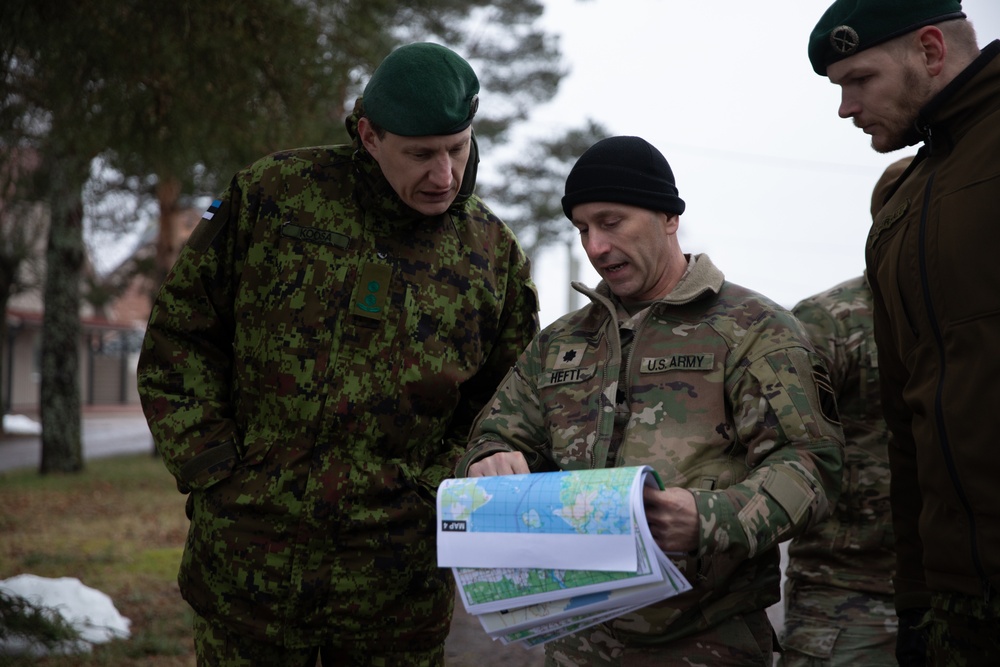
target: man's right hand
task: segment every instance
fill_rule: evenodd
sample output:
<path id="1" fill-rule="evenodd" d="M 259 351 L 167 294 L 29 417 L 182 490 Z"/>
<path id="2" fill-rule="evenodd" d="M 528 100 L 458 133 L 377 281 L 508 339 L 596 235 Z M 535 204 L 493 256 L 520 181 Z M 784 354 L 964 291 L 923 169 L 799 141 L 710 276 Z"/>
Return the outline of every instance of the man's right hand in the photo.
<path id="1" fill-rule="evenodd" d="M 468 477 L 479 477 L 530 473 L 528 465 L 524 456 L 521 452 L 498 452 L 475 462 L 469 466 Z"/>
<path id="2" fill-rule="evenodd" d="M 902 667 L 923 667 L 927 661 L 927 626 L 925 620 L 925 616 L 928 610 L 923 608 L 904 610 L 898 613 L 898 631 L 895 652 L 898 664 Z"/>

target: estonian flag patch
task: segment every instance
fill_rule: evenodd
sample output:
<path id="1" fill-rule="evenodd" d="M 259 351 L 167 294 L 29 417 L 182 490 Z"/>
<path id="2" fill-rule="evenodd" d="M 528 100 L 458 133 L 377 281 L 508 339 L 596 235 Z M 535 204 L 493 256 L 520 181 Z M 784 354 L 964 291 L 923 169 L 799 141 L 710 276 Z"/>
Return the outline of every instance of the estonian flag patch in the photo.
<path id="1" fill-rule="evenodd" d="M 207 220 L 211 220 L 221 205 L 222 201 L 216 198 L 205 212 L 202 217 L 203 219 Z"/>

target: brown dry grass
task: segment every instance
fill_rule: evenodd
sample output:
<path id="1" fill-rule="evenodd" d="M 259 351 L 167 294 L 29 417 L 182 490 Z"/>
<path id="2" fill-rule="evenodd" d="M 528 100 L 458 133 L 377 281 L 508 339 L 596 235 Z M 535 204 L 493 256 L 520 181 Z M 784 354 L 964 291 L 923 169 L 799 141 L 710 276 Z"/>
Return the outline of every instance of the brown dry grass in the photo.
<path id="1" fill-rule="evenodd" d="M 176 576 L 188 522 L 184 515 L 184 497 L 177 492 L 172 479 L 158 459 L 147 454 L 90 461 L 81 474 L 40 476 L 32 470 L 0 474 L 0 580 L 25 572 L 46 577 L 74 577 L 110 596 L 119 612 L 131 620 L 131 638 L 98 645 L 90 655 L 15 658 L 0 656 L 0 665 L 36 665 L 48 667 L 111 665 L 125 667 L 189 667 L 195 664 L 190 628 L 192 614 L 177 591 Z"/>
<path id="2" fill-rule="evenodd" d="M 88 461 L 85 471 L 76 475 L 39 475 L 33 470 L 0 473 L 0 580 L 25 572 L 46 577 L 75 577 L 110 596 L 119 612 L 131 620 L 131 638 L 97 645 L 91 655 L 10 658 L 0 655 L 0 667 L 99 667 L 194 667 L 195 661 L 191 631 L 192 614 L 177 589 L 176 578 L 188 522 L 184 514 L 184 496 L 177 492 L 173 480 L 158 458 L 143 454 Z M 537 667 L 543 660 L 541 649 L 527 651 L 518 646 L 504 646 L 490 640 L 474 617 L 467 615 L 458 600 L 446 651 L 448 667 Z"/>

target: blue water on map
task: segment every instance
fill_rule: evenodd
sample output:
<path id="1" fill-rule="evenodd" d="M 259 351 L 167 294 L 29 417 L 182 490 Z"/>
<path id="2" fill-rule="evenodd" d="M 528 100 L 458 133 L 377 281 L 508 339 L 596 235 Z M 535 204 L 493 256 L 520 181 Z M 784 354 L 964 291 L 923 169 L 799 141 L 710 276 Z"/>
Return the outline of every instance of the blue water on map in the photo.
<path id="1" fill-rule="evenodd" d="M 447 488 L 442 499 L 443 508 L 452 510 L 449 518 L 465 519 L 469 532 L 565 534 L 628 534 L 632 526 L 628 483 L 634 476 L 634 471 L 622 470 L 620 483 L 595 483 L 587 471 L 503 476 L 454 481 L 463 482 Z M 604 470 L 605 479 L 610 471 Z"/>

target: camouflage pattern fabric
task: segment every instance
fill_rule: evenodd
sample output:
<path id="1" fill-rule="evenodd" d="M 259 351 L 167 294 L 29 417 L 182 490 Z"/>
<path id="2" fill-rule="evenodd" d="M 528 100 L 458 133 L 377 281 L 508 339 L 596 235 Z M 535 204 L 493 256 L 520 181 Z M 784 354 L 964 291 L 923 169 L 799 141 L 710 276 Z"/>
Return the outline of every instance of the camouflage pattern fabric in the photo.
<path id="1" fill-rule="evenodd" d="M 181 490 L 189 493 L 190 526 L 179 576 L 182 595 L 200 615 L 232 632 L 289 647 L 324 646 L 335 636 L 379 645 L 386 653 L 406 648 L 420 653 L 444 642 L 454 605 L 451 574 L 436 567 L 434 493 L 463 450 L 472 421 L 537 330 L 537 299 L 527 260 L 512 233 L 465 184 L 448 213 L 429 219 L 403 205 L 368 154 L 347 145 L 299 149 L 270 155 L 237 174 L 194 233 L 156 298 L 139 363 L 139 391 L 156 446 Z"/>
<path id="2" fill-rule="evenodd" d="M 762 610 L 779 599 L 778 543 L 828 517 L 839 493 L 843 439 L 825 369 L 792 314 L 758 294 L 726 281 L 706 255 L 690 258 L 688 272 L 672 293 L 640 314 L 627 355 L 623 355 L 618 322 L 622 317 L 605 283 L 593 291 L 577 285 L 593 303 L 552 323 L 532 342 L 474 427 L 469 450 L 459 463 L 456 474 L 464 476 L 471 462 L 496 451 L 523 451 L 533 471 L 651 465 L 666 484 L 693 490 L 702 528 L 698 550 L 675 561 L 694 587 L 690 592 L 616 619 L 605 628 L 615 639 L 629 646 L 666 642 L 701 632 L 735 615 Z M 630 408 L 616 455 L 609 457 L 610 444 L 615 440 L 615 406 L 620 397 Z M 630 382 L 619 386 L 622 371 Z"/>
<path id="3" fill-rule="evenodd" d="M 355 642 L 351 637 L 343 637 L 332 643 L 317 647 L 294 649 L 249 639 L 244 636 L 228 632 L 224 628 L 212 624 L 197 614 L 193 624 L 198 667 L 315 667 L 319 664 L 340 667 L 437 667 L 444 664 L 444 645 L 439 645 L 425 651 L 407 649 L 402 652 L 387 652 L 384 644 Z"/>
<path id="4" fill-rule="evenodd" d="M 670 645 L 668 655 L 661 646 L 628 646 L 614 639 L 603 626 L 584 630 L 560 642 L 545 644 L 545 667 L 655 667 L 678 666 L 701 667 L 773 667 L 773 631 L 765 611 L 731 616 L 712 628 L 696 635 L 673 640 Z"/>
<path id="5" fill-rule="evenodd" d="M 831 518 L 790 541 L 785 604 L 786 625 L 782 635 L 783 665 L 894 665 L 897 624 L 893 604 L 891 578 L 896 570 L 889 495 L 888 428 L 881 411 L 877 355 L 873 334 L 872 295 L 864 276 L 859 276 L 798 303 L 793 310 L 829 369 L 845 434 L 844 464 L 841 495 Z"/>
<path id="6" fill-rule="evenodd" d="M 781 643 L 783 652 L 778 663 L 779 667 L 854 667 L 858 665 L 869 667 L 894 667 L 898 664 L 895 652 L 898 623 L 891 596 L 876 595 L 821 585 L 814 586 L 790 578 L 785 585 L 785 625 Z"/>
<path id="7" fill-rule="evenodd" d="M 931 612 L 925 617 L 927 625 L 927 664 L 943 667 L 993 667 L 1000 664 L 1000 597 L 994 596 L 986 598 L 952 594 L 934 593 L 931 597 Z"/>

